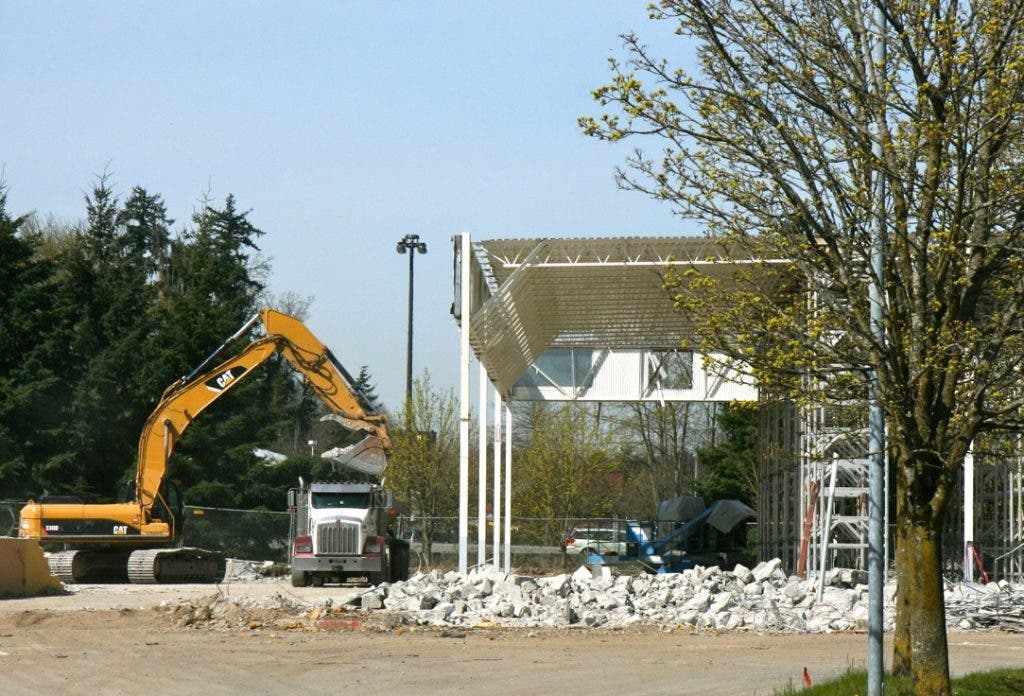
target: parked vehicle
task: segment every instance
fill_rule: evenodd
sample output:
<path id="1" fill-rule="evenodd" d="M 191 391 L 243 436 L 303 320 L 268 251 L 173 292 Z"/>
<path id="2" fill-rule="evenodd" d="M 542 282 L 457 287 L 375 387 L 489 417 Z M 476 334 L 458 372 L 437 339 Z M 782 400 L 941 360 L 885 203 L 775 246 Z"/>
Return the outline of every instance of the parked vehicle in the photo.
<path id="1" fill-rule="evenodd" d="M 576 522 L 563 544 L 565 554 L 586 556 L 595 555 L 627 555 L 627 541 L 624 527 L 604 526 L 592 526 L 588 523 Z"/>

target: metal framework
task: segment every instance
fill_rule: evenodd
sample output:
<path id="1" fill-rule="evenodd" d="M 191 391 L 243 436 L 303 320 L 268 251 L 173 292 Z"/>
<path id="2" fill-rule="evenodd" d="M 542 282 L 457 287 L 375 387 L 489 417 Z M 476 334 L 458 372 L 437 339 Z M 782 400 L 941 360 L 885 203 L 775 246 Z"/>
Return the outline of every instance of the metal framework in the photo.
<path id="1" fill-rule="evenodd" d="M 506 527 L 511 515 L 508 482 L 511 472 L 509 399 L 604 400 L 603 393 L 590 382 L 600 365 L 615 367 L 615 355 L 634 352 L 649 363 L 658 352 L 683 346 L 691 324 L 667 302 L 662 279 L 668 266 L 696 267 L 727 280 L 740 268 L 785 262 L 736 254 L 720 241 L 705 237 L 469 240 L 465 235 L 455 240 L 455 317 L 464 323 L 462 333 L 495 389 L 494 511 L 500 510 L 501 458 L 499 418 L 506 419 L 504 461 Z M 867 551 L 868 445 L 865 427 L 868 414 L 839 406 L 800 409 L 791 404 L 761 400 L 759 431 L 759 541 L 763 558 L 779 557 L 790 573 L 802 562 L 810 571 L 831 565 L 866 569 Z M 974 478 L 977 502 L 975 542 L 986 571 L 995 577 L 1024 582 L 1024 457 L 999 460 L 980 458 Z M 591 350 L 595 356 L 568 390 L 536 363 L 548 350 Z M 709 391 L 654 389 L 645 381 L 629 400 L 714 400 Z M 955 506 L 947 539 L 963 548 L 962 504 Z M 468 355 L 464 354 L 465 368 L 463 426 L 468 437 Z M 462 501 L 465 476 L 460 472 L 460 518 L 468 517 L 468 496 Z M 537 376 L 529 390 L 517 384 L 531 368 Z M 498 520 L 494 527 L 495 563 L 500 558 Z M 509 532 L 506 528 L 504 565 L 508 567 Z M 468 465 L 468 442 L 459 450 Z M 693 355 L 694 375 L 698 375 L 699 356 Z M 703 377 L 710 384 L 722 376 Z M 465 556 L 460 554 L 460 570 L 464 570 Z M 466 541 L 460 524 L 460 545 Z"/>
<path id="2" fill-rule="evenodd" d="M 1024 582 L 1024 484 L 1024 458 L 1016 457 L 982 459 L 975 466 L 975 490 L 976 494 L 974 547 L 978 550 L 976 558 L 965 554 L 964 564 L 974 564 L 973 577 L 977 578 L 982 570 L 993 578 L 1004 579 L 1014 582 Z"/>
<path id="3" fill-rule="evenodd" d="M 620 238 L 488 240 L 474 243 L 470 288 L 471 322 L 469 339 L 475 354 L 484 364 L 491 381 L 502 394 L 509 395 L 514 384 L 546 350 L 566 348 L 631 349 L 678 348 L 692 328 L 685 317 L 674 310 L 663 287 L 664 272 L 671 266 L 698 267 L 703 271 L 731 278 L 738 266 L 765 265 L 783 261 L 751 257 L 708 237 L 632 237 Z"/>
<path id="4" fill-rule="evenodd" d="M 759 547 L 762 558 L 780 558 L 788 572 L 793 572 L 798 566 L 802 535 L 802 504 L 800 469 L 794 464 L 800 460 L 799 448 L 801 429 L 800 412 L 793 404 L 786 402 L 765 402 L 759 409 L 758 456 L 759 475 L 758 534 Z"/>

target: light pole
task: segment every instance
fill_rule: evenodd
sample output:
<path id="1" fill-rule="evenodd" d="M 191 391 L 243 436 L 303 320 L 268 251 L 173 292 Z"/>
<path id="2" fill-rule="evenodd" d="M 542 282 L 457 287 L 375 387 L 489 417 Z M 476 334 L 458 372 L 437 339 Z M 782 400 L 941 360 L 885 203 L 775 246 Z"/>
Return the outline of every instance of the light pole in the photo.
<path id="1" fill-rule="evenodd" d="M 426 242 L 421 242 L 418 234 L 408 234 L 396 243 L 396 253 L 409 255 L 408 308 L 407 352 L 406 407 L 411 403 L 412 389 L 412 357 L 413 335 L 413 297 L 414 261 L 415 253 L 425 254 L 427 250 Z"/>

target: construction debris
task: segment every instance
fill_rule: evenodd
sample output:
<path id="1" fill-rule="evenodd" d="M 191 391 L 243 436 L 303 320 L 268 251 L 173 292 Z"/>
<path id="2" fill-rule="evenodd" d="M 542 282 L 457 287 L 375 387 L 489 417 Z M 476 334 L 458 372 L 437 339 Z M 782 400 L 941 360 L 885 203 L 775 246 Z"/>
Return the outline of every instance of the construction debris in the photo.
<path id="1" fill-rule="evenodd" d="M 561 629 L 651 627 L 662 630 L 685 629 L 703 631 L 735 630 L 762 633 L 823 633 L 867 629 L 868 616 L 867 588 L 862 572 L 837 569 L 828 572 L 821 602 L 816 600 L 817 582 L 786 575 L 777 559 L 748 568 L 739 564 L 729 572 L 718 567 L 698 567 L 681 573 L 621 575 L 604 566 L 596 574 L 583 565 L 571 574 L 542 577 L 503 573 L 488 566 L 463 575 L 439 570 L 414 575 L 406 581 L 382 584 L 342 600 L 331 596 L 329 588 L 313 603 L 282 594 L 259 601 L 217 594 L 202 602 L 164 606 L 179 626 L 227 629 L 310 630 L 437 630 L 484 628 Z M 998 629 L 1024 632 L 1024 586 L 995 581 L 987 585 L 949 584 L 946 592 L 948 625 L 962 629 Z M 885 630 L 893 629 L 895 582 L 885 586 Z"/>
<path id="2" fill-rule="evenodd" d="M 583 565 L 572 574 L 537 578 L 520 575 L 506 575 L 489 568 L 473 571 L 467 576 L 435 570 L 427 574 L 419 573 L 405 582 L 378 586 L 354 600 L 364 609 L 382 608 L 404 613 L 421 625 L 450 626 L 498 625 L 526 627 L 600 626 L 615 628 L 642 623 L 668 627 L 689 627 L 700 630 L 743 630 L 759 632 L 814 633 L 867 629 L 868 618 L 867 576 L 863 571 L 836 568 L 827 572 L 821 601 L 816 600 L 816 580 L 802 580 L 783 572 L 778 558 L 747 568 L 739 564 L 731 571 L 699 567 L 676 574 L 644 575 L 618 575 L 605 568 L 597 576 Z M 1003 581 L 986 585 L 948 583 L 946 592 L 948 625 L 964 629 L 989 628 L 1024 632 L 1024 586 Z M 884 630 L 894 627 L 896 583 L 891 581 L 885 588 Z"/>
<path id="3" fill-rule="evenodd" d="M 571 574 L 537 578 L 499 572 L 487 567 L 463 576 L 454 572 L 417 573 L 407 581 L 377 586 L 353 600 L 363 609 L 384 609 L 408 614 L 419 625 L 471 627 L 482 623 L 518 627 L 624 627 L 641 623 L 672 627 L 687 626 L 699 629 L 740 629 L 761 632 L 830 632 L 864 628 L 867 624 L 867 585 L 841 586 L 842 573 L 832 573 L 821 603 L 814 599 L 815 584 L 785 575 L 777 558 L 750 569 L 740 565 L 729 571 L 700 567 L 680 573 L 619 575 L 606 568 L 596 576 L 584 565 Z M 891 606 L 886 620 L 891 628 L 893 616 Z"/>
<path id="4" fill-rule="evenodd" d="M 1024 586 L 1012 584 L 1002 580 L 985 584 L 963 582 L 947 588 L 945 595 L 947 624 L 962 629 L 990 628 L 1019 633 L 1024 633 Z"/>
<path id="5" fill-rule="evenodd" d="M 224 583 L 237 582 L 275 582 L 280 577 L 289 574 L 289 567 L 285 564 L 268 561 L 251 561 L 228 558 L 226 564 Z"/>

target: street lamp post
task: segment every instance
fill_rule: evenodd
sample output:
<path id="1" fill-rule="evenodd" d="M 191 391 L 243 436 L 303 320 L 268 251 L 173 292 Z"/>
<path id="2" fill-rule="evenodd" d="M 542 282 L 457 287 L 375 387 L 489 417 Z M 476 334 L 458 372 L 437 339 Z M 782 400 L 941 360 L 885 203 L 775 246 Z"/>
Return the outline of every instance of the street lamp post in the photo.
<path id="1" fill-rule="evenodd" d="M 410 405 L 412 394 L 412 357 L 413 335 L 413 295 L 414 261 L 415 253 L 425 254 L 427 250 L 426 242 L 421 242 L 418 234 L 406 234 L 396 245 L 397 254 L 409 254 L 408 309 L 407 352 L 406 407 Z"/>

